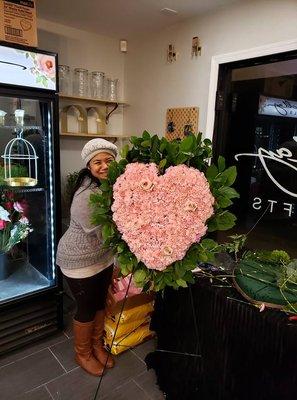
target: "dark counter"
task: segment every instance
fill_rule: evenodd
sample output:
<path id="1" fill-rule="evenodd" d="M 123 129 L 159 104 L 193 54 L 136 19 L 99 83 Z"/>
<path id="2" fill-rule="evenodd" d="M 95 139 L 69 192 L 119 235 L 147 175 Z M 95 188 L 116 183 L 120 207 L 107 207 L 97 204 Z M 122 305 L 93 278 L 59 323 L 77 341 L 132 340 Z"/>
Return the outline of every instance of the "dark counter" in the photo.
<path id="1" fill-rule="evenodd" d="M 259 309 L 249 304 L 232 288 L 215 287 L 205 280 L 200 280 L 189 288 L 180 290 L 166 289 L 163 295 L 157 295 L 155 310 L 152 320 L 152 328 L 156 331 L 158 340 L 157 350 L 146 357 L 147 364 L 155 370 L 160 388 L 164 392 L 169 400 L 185 400 L 189 399 L 214 400 L 290 400 L 297 398 L 297 324 L 289 321 L 285 313 L 273 310 L 266 310 L 260 314 Z"/>

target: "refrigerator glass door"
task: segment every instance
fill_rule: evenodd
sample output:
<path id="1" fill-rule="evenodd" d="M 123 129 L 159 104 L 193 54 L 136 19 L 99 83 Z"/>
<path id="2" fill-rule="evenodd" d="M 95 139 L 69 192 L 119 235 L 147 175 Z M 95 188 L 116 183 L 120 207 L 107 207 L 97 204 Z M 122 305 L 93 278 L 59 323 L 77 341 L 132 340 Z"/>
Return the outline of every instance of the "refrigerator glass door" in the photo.
<path id="1" fill-rule="evenodd" d="M 45 100 L 0 96 L 0 237 L 0 304 L 15 298 L 33 293 L 56 285 L 54 254 L 55 233 L 54 208 L 53 200 L 55 195 L 54 190 L 52 127 L 53 103 L 49 100 Z"/>

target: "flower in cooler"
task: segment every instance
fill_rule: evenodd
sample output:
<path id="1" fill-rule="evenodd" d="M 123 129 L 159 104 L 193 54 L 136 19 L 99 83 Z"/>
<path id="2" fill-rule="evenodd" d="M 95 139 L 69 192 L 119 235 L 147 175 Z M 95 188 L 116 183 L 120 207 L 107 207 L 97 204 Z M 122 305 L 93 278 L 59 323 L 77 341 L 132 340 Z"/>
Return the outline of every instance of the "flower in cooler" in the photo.
<path id="1" fill-rule="evenodd" d="M 0 230 L 3 230 L 7 224 L 7 221 L 1 220 L 0 221 Z"/>
<path id="2" fill-rule="evenodd" d="M 4 192 L 0 198 L 0 252 L 7 252 L 18 243 L 25 239 L 32 230 L 30 226 L 29 220 L 26 214 L 28 207 L 26 200 L 17 200 L 13 192 Z"/>
<path id="3" fill-rule="evenodd" d="M 10 221 L 9 215 L 11 214 L 0 205 L 0 219 L 4 221 Z"/>

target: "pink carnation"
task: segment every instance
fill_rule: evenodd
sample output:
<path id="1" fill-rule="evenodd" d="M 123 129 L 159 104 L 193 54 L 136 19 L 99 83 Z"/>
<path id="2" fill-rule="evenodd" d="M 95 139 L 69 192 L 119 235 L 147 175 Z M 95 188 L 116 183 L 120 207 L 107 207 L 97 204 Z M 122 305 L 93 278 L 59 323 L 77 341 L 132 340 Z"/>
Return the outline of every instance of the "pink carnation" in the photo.
<path id="1" fill-rule="evenodd" d="M 163 270 L 175 261 L 183 259 L 187 251 L 192 244 L 200 241 L 207 231 L 206 221 L 213 213 L 214 200 L 207 181 L 203 173 L 193 168 L 182 165 L 168 168 L 163 176 L 158 176 L 158 167 L 154 164 L 131 163 L 127 165 L 125 172 L 117 180 L 113 188 L 114 202 L 112 206 L 113 219 L 131 251 L 150 269 Z"/>

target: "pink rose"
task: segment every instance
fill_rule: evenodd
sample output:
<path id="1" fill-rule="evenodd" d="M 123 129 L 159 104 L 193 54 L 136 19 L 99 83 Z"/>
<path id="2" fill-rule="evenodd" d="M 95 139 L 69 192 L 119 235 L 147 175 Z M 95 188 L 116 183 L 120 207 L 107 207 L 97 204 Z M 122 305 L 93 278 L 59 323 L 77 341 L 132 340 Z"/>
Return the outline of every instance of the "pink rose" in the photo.
<path id="1" fill-rule="evenodd" d="M 13 207 L 17 212 L 22 213 L 24 212 L 24 208 L 22 204 L 19 202 L 14 202 L 13 205 Z"/>
<path id="2" fill-rule="evenodd" d="M 55 61 L 54 57 L 46 55 L 39 55 L 36 57 L 37 65 L 37 66 L 40 72 L 41 72 L 48 77 L 51 78 L 55 76 Z"/>

